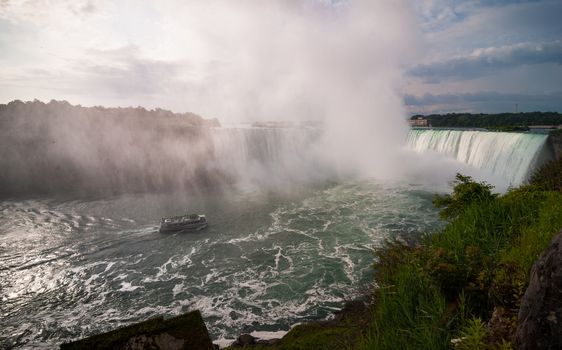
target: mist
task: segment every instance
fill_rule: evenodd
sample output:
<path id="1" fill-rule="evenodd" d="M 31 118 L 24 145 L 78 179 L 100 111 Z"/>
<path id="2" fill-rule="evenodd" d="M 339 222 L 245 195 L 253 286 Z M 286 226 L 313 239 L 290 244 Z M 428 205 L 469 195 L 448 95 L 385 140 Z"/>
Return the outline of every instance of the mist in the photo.
<path id="1" fill-rule="evenodd" d="M 207 2 L 182 4 L 179 12 L 173 2 L 164 11 L 173 21 L 175 29 L 186 35 L 186 46 L 193 44 L 199 48 L 198 60 L 208 62 L 199 66 L 200 78 L 195 94 L 186 97 L 189 104 L 205 115 L 217 116 L 224 122 L 289 121 L 294 122 L 319 121 L 322 126 L 321 136 L 306 144 L 304 149 L 287 148 L 280 162 L 270 163 L 266 169 L 260 164 L 237 170 L 241 177 L 252 183 L 269 186 L 287 182 L 336 177 L 358 176 L 387 180 L 397 179 L 440 186 L 449 183 L 459 171 L 504 187 L 502 180 L 493 175 L 439 155 L 420 156 L 404 148 L 409 127 L 401 93 L 402 79 L 407 68 L 420 59 L 424 52 L 420 30 L 411 3 L 404 1 L 351 1 L 331 2 L 309 1 L 269 1 L 263 4 L 252 1 L 231 2 L 216 0 Z"/>
<path id="2" fill-rule="evenodd" d="M 160 109 L 149 111 L 142 108 L 108 109 L 85 109 L 63 105 L 34 103 L 22 117 L 15 106 L 16 120 L 7 120 L 2 139 L 3 151 L 2 164 L 6 170 L 0 177 L 5 192 L 123 192 L 237 186 L 286 191 L 293 186 L 352 176 L 422 182 L 445 182 L 453 177 L 460 164 L 415 156 L 404 149 L 408 128 L 401 93 L 401 80 L 406 68 L 423 53 L 416 20 L 411 3 L 404 1 L 344 1 L 331 3 L 319 1 L 239 1 L 213 0 L 204 2 L 164 2 L 156 8 L 161 28 L 174 36 L 160 38 L 165 44 L 153 43 L 156 50 L 167 50 L 169 55 L 180 57 L 174 70 L 156 70 L 162 75 L 156 87 L 169 80 L 165 100 L 146 99 L 148 104 L 177 105 L 208 118 L 217 117 L 224 124 L 280 121 L 308 127 L 245 129 L 228 128 L 214 129 L 199 116 L 174 114 Z M 140 87 L 128 87 L 127 79 L 102 81 L 93 75 L 81 85 L 94 87 L 93 93 L 106 85 L 108 91 L 119 91 L 124 101 Z M 133 82 L 148 90 L 155 77 L 150 67 L 140 67 Z"/>
<path id="3" fill-rule="evenodd" d="M 299 169 L 305 158 L 321 165 L 320 172 L 334 171 L 340 176 L 361 174 L 383 178 L 392 178 L 403 172 L 403 164 L 398 157 L 407 135 L 406 115 L 400 93 L 401 78 L 406 67 L 418 56 L 420 49 L 419 31 L 412 6 L 406 1 L 348 1 L 332 3 L 317 1 L 213 1 L 203 2 L 165 2 L 160 10 L 177 37 L 185 38 L 185 42 L 180 41 L 178 50 L 189 50 L 189 66 L 194 75 L 180 100 L 192 110 L 203 115 L 218 117 L 222 123 L 268 121 L 320 121 L 324 135 L 296 154 L 286 154 L 283 161 L 286 179 L 318 177 L 313 168 Z M 255 183 L 263 179 L 264 168 L 247 167 L 245 177 Z"/>
<path id="4" fill-rule="evenodd" d="M 406 116 L 400 92 L 401 77 L 406 66 L 414 60 L 420 51 L 417 23 L 411 5 L 404 1 L 348 1 L 333 3 L 314 1 L 236 1 L 217 1 L 183 4 L 179 12 L 174 3 L 167 13 L 175 12 L 170 18 L 183 17 L 174 22 L 176 28 L 201 42 L 201 56 L 214 58 L 201 72 L 202 78 L 196 94 L 188 98 L 196 110 L 205 115 L 219 116 L 222 121 L 322 121 L 324 136 L 307 150 L 311 158 L 330 164 L 341 174 L 373 174 L 378 177 L 391 177 L 401 172 L 401 162 L 396 159 L 407 135 Z"/>
<path id="5" fill-rule="evenodd" d="M 202 185 L 211 185 L 225 181 L 225 176 L 217 169 L 211 169 L 204 160 L 213 154 L 212 143 L 208 142 L 208 125 L 216 125 L 216 121 L 206 120 L 195 114 L 176 114 L 162 110 L 147 111 L 143 108 L 113 108 L 73 106 L 64 101 L 52 101 L 46 104 L 40 101 L 26 102 L 14 101 L 6 105 L 0 105 L 0 195 L 10 196 L 24 194 L 74 194 L 79 193 L 104 195 L 122 192 L 192 188 Z"/>

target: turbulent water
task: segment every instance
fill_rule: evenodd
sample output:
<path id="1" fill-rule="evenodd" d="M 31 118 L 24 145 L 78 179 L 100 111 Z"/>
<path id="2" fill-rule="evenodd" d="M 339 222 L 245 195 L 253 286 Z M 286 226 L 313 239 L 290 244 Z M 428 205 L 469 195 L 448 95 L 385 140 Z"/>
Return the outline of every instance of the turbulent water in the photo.
<path id="1" fill-rule="evenodd" d="M 284 332 L 297 322 L 326 318 L 344 302 L 369 290 L 373 282 L 373 251 L 386 238 L 399 236 L 407 240 L 442 226 L 430 201 L 436 189 L 408 183 L 385 183 L 373 180 L 353 180 L 331 183 L 322 178 L 322 165 L 314 162 L 305 151 L 318 135 L 315 130 L 283 129 L 221 128 L 212 131 L 214 157 L 211 165 L 235 175 L 243 186 L 227 186 L 228 190 L 200 193 L 146 194 L 70 199 L 42 197 L 0 201 L 0 348 L 52 348 L 63 342 L 109 330 L 158 315 L 174 315 L 194 309 L 201 310 L 213 340 L 225 342 L 244 332 Z M 544 152 L 546 136 L 459 131 L 413 130 L 408 135 L 408 147 L 418 152 L 437 151 L 473 166 L 504 176 L 513 184 L 521 183 Z M 161 217 L 180 214 L 187 209 L 207 214 L 210 225 L 206 230 L 193 233 L 159 234 L 157 225 Z M 304 178 L 313 179 L 314 185 L 294 187 Z"/>
<path id="2" fill-rule="evenodd" d="M 548 134 L 512 133 L 506 133 L 459 130 L 411 130 L 408 135 L 408 147 L 420 153 L 434 151 L 445 154 L 476 168 L 487 170 L 501 177 L 510 185 L 517 186 L 527 179 L 529 173 L 536 165 L 549 157 L 545 146 Z"/>
<path id="3" fill-rule="evenodd" d="M 287 330 L 296 322 L 325 318 L 344 301 L 366 290 L 372 281 L 372 249 L 386 237 L 400 235 L 407 238 L 435 228 L 439 223 L 431 203 L 431 192 L 417 186 L 380 184 L 372 181 L 355 181 L 342 184 L 334 184 L 282 196 L 253 192 L 237 192 L 185 195 L 133 195 L 87 200 L 32 199 L 3 201 L 0 205 L 0 288 L 1 293 L 0 348 L 23 347 L 51 348 L 63 341 L 94 334 L 157 315 L 173 315 L 193 309 L 201 309 L 213 339 L 233 338 L 242 332 Z M 197 233 L 159 234 L 156 226 L 161 216 L 181 213 L 185 208 L 207 214 L 210 224 L 208 229 Z"/>

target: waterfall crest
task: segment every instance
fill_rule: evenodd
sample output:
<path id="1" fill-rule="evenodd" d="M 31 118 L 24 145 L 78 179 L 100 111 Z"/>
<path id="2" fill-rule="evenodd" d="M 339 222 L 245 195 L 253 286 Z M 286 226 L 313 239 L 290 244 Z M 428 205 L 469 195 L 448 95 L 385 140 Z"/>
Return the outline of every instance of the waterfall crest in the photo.
<path id="1" fill-rule="evenodd" d="M 548 158 L 548 150 L 546 146 L 548 135 L 543 134 L 509 133 L 459 130 L 424 130 L 414 129 L 409 132 L 407 142 L 408 147 L 416 152 L 421 153 L 432 151 L 448 155 L 475 168 L 487 170 L 504 178 L 510 185 L 515 186 L 519 185 L 525 181 L 536 166 Z"/>

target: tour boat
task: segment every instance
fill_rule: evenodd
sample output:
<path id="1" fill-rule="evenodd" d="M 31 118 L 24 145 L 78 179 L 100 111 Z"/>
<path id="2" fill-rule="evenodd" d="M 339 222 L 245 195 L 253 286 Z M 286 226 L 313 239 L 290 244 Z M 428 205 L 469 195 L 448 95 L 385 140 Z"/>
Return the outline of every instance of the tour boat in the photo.
<path id="1" fill-rule="evenodd" d="M 182 216 L 177 216 L 166 218 L 162 218 L 160 223 L 160 227 L 159 231 L 162 232 L 191 231 L 194 231 L 203 229 L 209 225 L 205 216 L 206 215 L 196 214 L 187 214 Z"/>

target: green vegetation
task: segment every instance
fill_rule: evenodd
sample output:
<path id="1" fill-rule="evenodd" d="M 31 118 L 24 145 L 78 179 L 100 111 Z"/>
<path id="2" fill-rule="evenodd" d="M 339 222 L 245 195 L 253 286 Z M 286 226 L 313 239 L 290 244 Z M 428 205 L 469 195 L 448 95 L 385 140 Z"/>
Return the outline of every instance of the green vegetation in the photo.
<path id="1" fill-rule="evenodd" d="M 418 246 L 410 247 L 391 241 L 377 255 L 376 270 L 379 287 L 375 294 L 373 318 L 370 327 L 360 343 L 360 349 L 510 349 L 520 303 L 528 283 L 531 266 L 562 226 L 562 194 L 559 187 L 560 175 L 551 169 L 562 165 L 560 160 L 544 167 L 535 174 L 530 184 L 510 191 L 502 196 L 494 195 L 490 184 L 474 182 L 470 177 L 458 174 L 453 193 L 445 196 L 436 196 L 434 203 L 441 208 L 441 216 L 449 222 L 442 231 L 424 236 Z"/>
<path id="2" fill-rule="evenodd" d="M 300 325 L 292 329 L 283 339 L 276 349 L 283 350 L 296 350 L 319 349 L 317 350 L 345 349 L 349 343 L 354 341 L 359 335 L 353 327 L 344 326 L 328 327 L 313 323 L 313 324 Z"/>
<path id="3" fill-rule="evenodd" d="M 458 127 L 487 128 L 496 129 L 500 131 L 518 131 L 526 129 L 530 125 L 558 125 L 562 124 L 562 114 L 555 112 L 529 112 L 527 113 L 511 113 L 489 114 L 453 113 L 444 114 L 416 115 L 412 116 L 411 119 L 416 119 L 420 117 L 428 119 L 433 127 Z"/>
<path id="4" fill-rule="evenodd" d="M 493 186 L 485 183 L 476 183 L 468 176 L 457 174 L 454 183 L 455 184 L 452 195 L 435 195 L 433 203 L 437 208 L 443 208 L 440 212 L 440 216 L 444 219 L 453 219 L 463 212 L 467 205 L 473 203 L 486 202 L 494 199 L 497 195 L 492 193 Z"/>
<path id="5" fill-rule="evenodd" d="M 307 350 L 311 349 L 320 350 L 345 349 L 352 349 L 360 338 L 362 333 L 367 327 L 369 320 L 369 310 L 355 310 L 349 313 L 340 320 L 336 320 L 313 323 L 301 324 L 294 327 L 280 340 L 272 344 L 258 344 L 246 345 L 252 349 L 291 350 Z M 236 349 L 240 347 L 232 346 L 226 349 Z"/>
<path id="6" fill-rule="evenodd" d="M 549 189 L 556 191 L 562 192 L 562 159 L 558 159 L 549 162 L 544 165 L 537 171 L 531 176 L 531 183 L 532 183 L 542 189 L 548 190 Z M 558 131 L 562 133 L 562 130 Z"/>
<path id="7" fill-rule="evenodd" d="M 515 126 L 508 125 L 506 126 L 491 126 L 486 128 L 490 131 L 505 132 L 525 132 L 530 130 L 528 126 L 515 125 Z"/>

